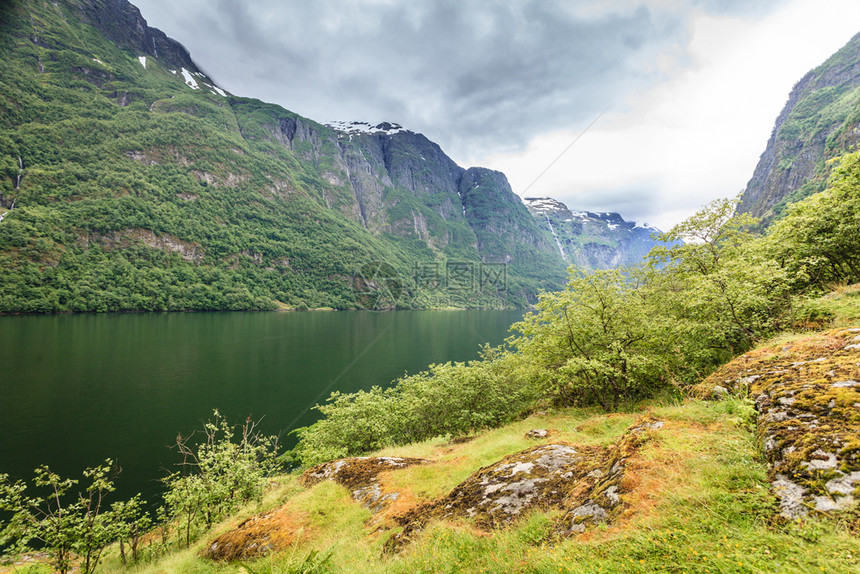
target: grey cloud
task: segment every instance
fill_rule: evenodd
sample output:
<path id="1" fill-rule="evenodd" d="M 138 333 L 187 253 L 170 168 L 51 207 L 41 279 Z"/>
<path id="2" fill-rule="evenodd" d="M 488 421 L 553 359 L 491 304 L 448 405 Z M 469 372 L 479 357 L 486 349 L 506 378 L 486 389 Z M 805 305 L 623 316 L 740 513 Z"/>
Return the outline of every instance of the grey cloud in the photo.
<path id="1" fill-rule="evenodd" d="M 748 14 L 750 3 L 739 0 L 688 0 L 685 9 L 666 9 L 659 0 L 631 2 L 628 8 L 601 11 L 600 2 L 438 0 L 430 2 L 389 1 L 340 2 L 332 0 L 301 2 L 202 0 L 139 0 L 144 15 L 188 47 L 196 61 L 229 91 L 274 102 L 316 120 L 345 119 L 397 122 L 436 141 L 456 157 L 522 149 L 531 137 L 552 128 L 578 129 L 606 108 L 618 108 L 631 91 L 643 89 L 660 79 L 660 72 L 652 65 L 658 54 L 681 53 L 689 38 L 691 15 L 703 11 L 724 14 Z M 595 7 L 586 18 L 571 9 L 584 5 Z M 770 6 L 778 0 L 754 4 Z"/>
<path id="2" fill-rule="evenodd" d="M 666 211 L 667 206 L 661 205 L 660 193 L 657 185 L 652 182 L 644 182 L 634 187 L 627 187 L 592 189 L 575 192 L 566 192 L 560 191 L 548 194 L 566 204 L 572 210 L 599 212 L 609 211 L 620 213 L 626 218 L 640 222 L 647 221 Z"/>

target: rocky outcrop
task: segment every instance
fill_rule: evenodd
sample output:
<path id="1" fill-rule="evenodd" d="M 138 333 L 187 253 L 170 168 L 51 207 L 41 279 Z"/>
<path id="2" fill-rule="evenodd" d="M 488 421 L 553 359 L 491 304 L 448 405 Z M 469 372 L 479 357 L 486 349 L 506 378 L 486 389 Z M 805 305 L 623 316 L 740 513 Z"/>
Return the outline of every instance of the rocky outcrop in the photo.
<path id="1" fill-rule="evenodd" d="M 397 551 L 432 518 L 470 518 L 481 528 L 502 527 L 522 517 L 531 509 L 561 509 L 563 514 L 554 527 L 559 534 L 567 536 L 583 532 L 590 526 L 611 521 L 620 514 L 624 506 L 625 489 L 622 481 L 628 461 L 648 438 L 648 433 L 663 426 L 663 422 L 647 417 L 634 424 L 614 445 L 607 448 L 552 444 L 537 446 L 509 456 L 488 467 L 481 469 L 456 487 L 445 497 L 413 509 L 396 518 L 403 531 L 389 539 L 386 545 L 388 551 Z"/>
<path id="2" fill-rule="evenodd" d="M 758 416 L 758 442 L 765 455 L 774 492 L 780 501 L 780 513 L 788 519 L 813 513 L 832 515 L 850 509 L 860 498 L 860 327 L 828 331 L 788 344 L 758 349 L 729 363 L 700 384 L 695 390 L 703 397 L 724 395 L 730 392 L 747 394 L 754 400 Z"/>
<path id="3" fill-rule="evenodd" d="M 826 175 L 825 161 L 856 146 L 860 139 L 860 134 L 857 110 L 860 105 L 860 33 L 843 48 L 823 64 L 811 71 L 795 85 L 784 108 L 778 117 L 767 145 L 743 194 L 738 211 L 769 220 L 788 203 L 820 190 Z"/>
<path id="4" fill-rule="evenodd" d="M 299 478 L 299 483 L 310 488 L 324 481 L 331 481 L 348 488 L 354 500 L 375 514 L 372 522 L 376 528 L 404 527 L 402 531 L 386 541 L 386 551 L 398 551 L 430 520 L 436 518 L 471 518 L 479 528 L 487 529 L 503 527 L 516 521 L 534 509 L 559 509 L 554 528 L 558 536 L 573 536 L 595 525 L 613 522 L 629 508 L 625 498 L 638 482 L 625 480 L 628 468 L 653 432 L 663 427 L 663 422 L 647 415 L 635 423 L 611 446 L 580 446 L 560 443 L 542 444 L 512 455 L 477 471 L 442 498 L 415 507 L 414 496 L 407 492 L 399 507 L 390 504 L 400 496 L 385 485 L 387 474 L 417 465 L 434 464 L 430 460 L 401 457 L 353 457 L 320 464 L 305 471 Z M 288 503 L 278 508 L 252 517 L 208 543 L 202 555 L 215 560 L 252 559 L 285 549 L 295 542 L 309 519 Z M 548 432 L 533 434 L 536 440 L 546 443 Z"/>
<path id="5" fill-rule="evenodd" d="M 284 550 L 296 541 L 303 528 L 304 518 L 287 504 L 267 512 L 259 514 L 245 520 L 236 527 L 212 540 L 202 552 L 203 556 L 212 560 L 231 561 L 258 558 L 267 554 Z M 423 459 L 399 457 L 354 457 L 321 464 L 306 470 L 299 478 L 299 482 L 308 488 L 327 480 L 338 483 L 350 490 L 353 498 L 374 513 L 380 512 L 400 496 L 395 492 L 384 492 L 379 476 L 383 473 L 431 462 Z"/>
<path id="6" fill-rule="evenodd" d="M 140 242 L 152 248 L 175 253 L 186 261 L 193 263 L 200 263 L 204 256 L 204 250 L 198 243 L 185 241 L 170 234 L 159 234 L 149 229 L 129 228 L 127 229 L 100 234 L 80 237 L 80 241 L 85 247 L 92 243 L 98 243 L 106 249 L 115 249 L 124 248 L 136 242 Z"/>
<path id="7" fill-rule="evenodd" d="M 306 486 L 312 486 L 324 480 L 331 480 L 346 487 L 351 491 L 353 498 L 374 513 L 379 512 L 400 496 L 397 492 L 383 492 L 379 479 L 379 475 L 384 472 L 401 469 L 420 464 L 426 464 L 430 462 L 424 459 L 397 457 L 354 457 L 321 464 L 309 469 L 302 474 L 299 481 Z"/>

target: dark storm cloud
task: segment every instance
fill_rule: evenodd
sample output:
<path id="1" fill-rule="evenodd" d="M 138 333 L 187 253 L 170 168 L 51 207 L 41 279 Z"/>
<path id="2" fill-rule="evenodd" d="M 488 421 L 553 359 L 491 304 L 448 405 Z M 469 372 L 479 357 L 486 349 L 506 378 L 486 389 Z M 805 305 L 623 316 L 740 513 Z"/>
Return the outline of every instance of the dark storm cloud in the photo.
<path id="1" fill-rule="evenodd" d="M 703 11 L 721 15 L 757 12 L 777 1 L 752 3 L 740 0 L 566 1 L 528 0 L 411 2 L 390 0 L 290 2 L 268 1 L 139 0 L 144 16 L 188 47 L 196 61 L 225 88 L 237 94 L 271 101 L 320 121 L 336 119 L 397 122 L 425 134 L 456 155 L 476 154 L 476 150 L 510 151 L 523 147 L 531 136 L 553 128 L 574 129 L 590 121 L 600 110 L 619 108 L 632 91 L 643 89 L 685 64 L 684 48 L 689 38 L 691 17 Z"/>

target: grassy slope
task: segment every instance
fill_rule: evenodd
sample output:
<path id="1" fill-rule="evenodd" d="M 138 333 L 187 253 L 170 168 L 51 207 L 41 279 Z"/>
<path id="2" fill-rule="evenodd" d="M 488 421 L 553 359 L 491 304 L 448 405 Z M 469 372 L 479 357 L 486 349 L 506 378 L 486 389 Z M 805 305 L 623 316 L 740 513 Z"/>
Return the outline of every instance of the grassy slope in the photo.
<path id="1" fill-rule="evenodd" d="M 545 513 L 535 512 L 507 530 L 482 532 L 466 521 L 432 523 L 400 556 L 382 556 L 386 517 L 376 517 L 353 501 L 347 489 L 327 481 L 307 490 L 297 485 L 295 477 L 288 475 L 266 504 L 288 503 L 293 520 L 284 527 L 293 541 L 291 551 L 251 564 L 252 572 L 287 572 L 307 561 L 307 567 L 320 558 L 309 553 L 316 550 L 331 558 L 316 571 L 349 572 L 691 572 L 857 572 L 856 540 L 842 526 L 813 522 L 773 525 L 774 502 L 749 425 L 749 407 L 737 399 L 718 403 L 691 401 L 681 405 L 644 405 L 640 407 L 667 422 L 645 447 L 627 479 L 632 510 L 617 524 L 588 532 L 577 539 L 557 540 L 550 535 L 551 522 Z M 414 467 L 383 477 L 385 489 L 403 494 L 389 513 L 401 510 L 415 500 L 439 497 L 480 467 L 535 444 L 522 436 L 533 427 L 550 429 L 550 441 L 583 445 L 612 443 L 641 413 L 600 414 L 583 410 L 567 410 L 537 415 L 483 435 L 466 444 L 451 444 L 441 439 L 381 453 L 425 457 L 438 461 L 435 465 Z M 203 540 L 194 547 L 140 568 L 138 572 L 243 572 L 242 566 L 205 562 L 196 553 L 207 544 Z M 103 571 L 116 570 L 115 556 L 109 556 Z M 239 517 L 221 526 L 225 531 L 241 522 Z"/>

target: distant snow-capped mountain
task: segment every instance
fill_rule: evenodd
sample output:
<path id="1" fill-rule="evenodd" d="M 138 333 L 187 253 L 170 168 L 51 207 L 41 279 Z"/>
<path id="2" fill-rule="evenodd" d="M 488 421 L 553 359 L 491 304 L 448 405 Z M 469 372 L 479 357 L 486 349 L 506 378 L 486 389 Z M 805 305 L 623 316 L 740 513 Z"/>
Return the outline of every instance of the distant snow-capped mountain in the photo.
<path id="1" fill-rule="evenodd" d="M 624 220 L 620 214 L 613 212 L 596 212 L 570 210 L 564 203 L 551 198 L 524 198 L 523 202 L 542 227 L 553 236 L 560 253 L 566 262 L 587 269 L 605 269 L 639 263 L 655 245 L 661 244 L 654 236 L 661 230 L 647 224 Z"/>

